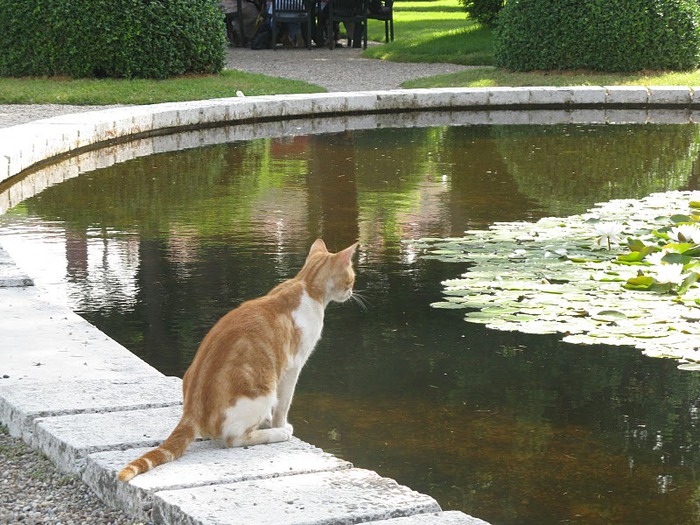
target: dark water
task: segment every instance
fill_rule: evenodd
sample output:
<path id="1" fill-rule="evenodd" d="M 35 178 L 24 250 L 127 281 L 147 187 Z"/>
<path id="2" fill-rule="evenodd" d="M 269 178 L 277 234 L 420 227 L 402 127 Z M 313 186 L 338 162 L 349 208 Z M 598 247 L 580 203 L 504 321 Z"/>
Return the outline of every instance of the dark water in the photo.
<path id="1" fill-rule="evenodd" d="M 498 525 L 579 523 L 594 524 L 691 524 L 700 522 L 700 493 L 695 476 L 700 463 L 700 375 L 676 370 L 674 362 L 645 358 L 632 349 L 565 345 L 555 337 L 496 332 L 463 321 L 459 312 L 429 308 L 441 295 L 440 281 L 465 272 L 466 266 L 422 259 L 405 241 L 426 236 L 451 236 L 498 221 L 524 220 L 583 212 L 595 202 L 624 197 L 642 197 L 654 191 L 697 188 L 700 130 L 695 126 L 510 126 L 375 130 L 283 139 L 264 139 L 146 157 L 89 173 L 50 188 L 1 217 L 1 243 L 36 280 L 64 297 L 78 312 L 166 374 L 183 374 L 205 332 L 218 317 L 245 299 L 260 295 L 298 270 L 312 241 L 321 235 L 333 251 L 360 240 L 357 287 L 370 304 L 366 311 L 353 304 L 329 306 L 323 338 L 303 373 L 290 416 L 298 437 L 437 498 L 444 509 L 460 509 Z"/>

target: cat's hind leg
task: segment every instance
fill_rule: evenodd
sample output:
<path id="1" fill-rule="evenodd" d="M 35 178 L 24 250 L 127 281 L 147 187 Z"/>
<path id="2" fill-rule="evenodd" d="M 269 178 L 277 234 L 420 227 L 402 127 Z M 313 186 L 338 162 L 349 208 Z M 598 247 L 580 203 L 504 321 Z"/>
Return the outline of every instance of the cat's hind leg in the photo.
<path id="1" fill-rule="evenodd" d="M 287 428 L 272 428 L 260 429 L 259 426 L 264 422 L 269 419 L 271 411 L 276 402 L 276 393 L 268 396 L 261 396 L 253 399 L 245 397 L 239 398 L 233 406 L 226 409 L 222 427 L 221 435 L 227 447 L 233 447 L 248 446 L 286 441 L 290 439 L 291 433 Z"/>

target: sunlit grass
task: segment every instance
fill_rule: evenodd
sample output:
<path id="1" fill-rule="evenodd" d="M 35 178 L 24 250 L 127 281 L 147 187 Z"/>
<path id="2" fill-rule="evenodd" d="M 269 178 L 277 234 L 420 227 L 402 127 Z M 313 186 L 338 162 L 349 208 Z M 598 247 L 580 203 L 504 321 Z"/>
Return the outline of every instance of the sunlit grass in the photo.
<path id="1" fill-rule="evenodd" d="M 700 70 L 685 72 L 662 71 L 625 74 L 600 73 L 584 71 L 570 72 L 511 72 L 494 68 L 473 68 L 456 73 L 414 80 L 403 83 L 404 88 L 461 87 L 531 86 L 603 85 L 644 85 L 648 86 L 657 85 L 676 85 L 691 86 L 700 85 Z"/>
<path id="2" fill-rule="evenodd" d="M 83 105 L 128 104 L 144 104 L 230 97 L 236 96 L 236 91 L 241 91 L 246 95 L 262 95 L 273 94 L 326 92 L 324 88 L 304 82 L 270 77 L 258 74 L 226 70 L 219 75 L 189 76 L 165 80 L 84 79 L 52 78 L 0 78 L 0 103 L 11 104 L 27 104 L 46 103 Z"/>
<path id="3" fill-rule="evenodd" d="M 468 65 L 489 65 L 493 63 L 492 39 L 491 31 L 467 19 L 466 13 L 457 0 L 440 0 L 433 2 L 398 2 L 394 4 L 394 21 L 396 32 L 395 41 L 381 46 L 372 46 L 363 54 L 368 57 L 403 62 L 447 62 Z M 372 19 L 368 27 L 370 40 L 384 42 L 384 23 Z"/>

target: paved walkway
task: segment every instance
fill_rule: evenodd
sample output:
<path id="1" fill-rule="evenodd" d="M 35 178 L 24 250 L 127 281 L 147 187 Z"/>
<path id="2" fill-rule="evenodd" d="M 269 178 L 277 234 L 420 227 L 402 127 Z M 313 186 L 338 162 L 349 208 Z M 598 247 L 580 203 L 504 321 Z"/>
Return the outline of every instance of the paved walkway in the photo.
<path id="1" fill-rule="evenodd" d="M 391 62 L 361 57 L 361 49 L 339 48 L 332 51 L 326 48 L 262 50 L 256 51 L 244 48 L 233 48 L 227 47 L 226 68 L 239 70 L 304 81 L 325 87 L 330 92 L 399 89 L 401 84 L 409 80 L 456 72 L 467 68 L 467 66 L 441 63 L 437 64 L 409 63 Z M 69 113 L 76 113 L 108 108 L 113 106 L 84 106 L 48 104 L 36 105 L 0 105 L 0 128 L 26 123 L 31 121 Z"/>

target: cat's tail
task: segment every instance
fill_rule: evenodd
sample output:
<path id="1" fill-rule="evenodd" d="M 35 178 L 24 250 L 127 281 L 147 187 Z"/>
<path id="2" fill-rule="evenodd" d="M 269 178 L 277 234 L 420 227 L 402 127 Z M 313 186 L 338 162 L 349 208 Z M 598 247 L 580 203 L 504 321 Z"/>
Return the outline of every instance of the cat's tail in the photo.
<path id="1" fill-rule="evenodd" d="M 126 482 L 138 475 L 165 463 L 176 460 L 183 455 L 196 436 L 196 426 L 183 418 L 170 435 L 159 447 L 148 452 L 139 458 L 131 462 L 118 473 L 118 480 Z"/>

